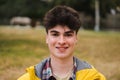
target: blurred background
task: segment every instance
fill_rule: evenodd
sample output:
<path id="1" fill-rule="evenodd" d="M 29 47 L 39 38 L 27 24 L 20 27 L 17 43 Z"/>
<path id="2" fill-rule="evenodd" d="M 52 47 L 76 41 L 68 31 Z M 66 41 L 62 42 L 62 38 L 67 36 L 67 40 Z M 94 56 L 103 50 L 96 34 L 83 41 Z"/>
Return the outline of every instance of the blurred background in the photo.
<path id="1" fill-rule="evenodd" d="M 43 27 L 43 18 L 46 12 L 50 9 L 57 5 L 66 5 L 71 7 L 78 11 L 79 13 L 82 24 L 81 28 L 78 34 L 78 43 L 76 47 L 75 56 L 83 60 L 85 60 L 94 65 L 97 70 L 98 70 L 105 75 L 108 80 L 120 80 L 120 0 L 0 0 L 0 66 L 0 80 L 15 80 L 24 73 L 26 68 L 32 65 L 34 65 L 38 63 L 43 59 L 49 56 L 49 51 L 45 42 L 45 31 Z"/>
<path id="2" fill-rule="evenodd" d="M 120 29 L 120 0 L 35 0 L 37 1 L 29 0 L 1 0 L 0 3 L 0 24 L 3 25 L 18 25 L 16 24 L 23 25 L 32 25 L 30 26 L 35 27 L 37 25 L 42 24 L 42 22 L 44 15 L 48 10 L 57 5 L 65 5 L 73 7 L 75 9 L 80 12 L 81 19 L 82 23 L 82 27 L 85 29 L 89 29 L 96 30 L 96 23 L 97 25 L 97 30 L 115 30 L 119 31 Z M 98 20 L 97 22 L 94 20 Z"/>

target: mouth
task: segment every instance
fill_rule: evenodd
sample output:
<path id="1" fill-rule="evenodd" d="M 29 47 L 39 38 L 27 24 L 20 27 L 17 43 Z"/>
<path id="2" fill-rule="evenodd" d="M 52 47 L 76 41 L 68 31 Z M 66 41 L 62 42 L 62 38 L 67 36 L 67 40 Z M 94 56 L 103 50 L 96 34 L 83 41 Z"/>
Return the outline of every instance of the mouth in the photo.
<path id="1" fill-rule="evenodd" d="M 55 47 L 61 52 L 63 52 L 69 48 L 67 47 Z"/>

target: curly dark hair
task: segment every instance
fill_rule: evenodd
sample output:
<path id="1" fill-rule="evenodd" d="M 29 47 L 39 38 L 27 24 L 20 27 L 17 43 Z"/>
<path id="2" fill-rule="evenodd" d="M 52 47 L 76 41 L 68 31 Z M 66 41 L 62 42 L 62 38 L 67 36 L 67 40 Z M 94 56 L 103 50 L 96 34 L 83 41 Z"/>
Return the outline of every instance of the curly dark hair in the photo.
<path id="1" fill-rule="evenodd" d="M 79 14 L 77 11 L 70 7 L 66 6 L 57 6 L 47 12 L 44 18 L 44 25 L 46 29 L 46 32 L 48 32 L 48 30 L 56 26 L 56 25 L 60 25 L 69 27 L 71 30 L 75 30 L 76 32 L 77 33 L 81 25 Z"/>

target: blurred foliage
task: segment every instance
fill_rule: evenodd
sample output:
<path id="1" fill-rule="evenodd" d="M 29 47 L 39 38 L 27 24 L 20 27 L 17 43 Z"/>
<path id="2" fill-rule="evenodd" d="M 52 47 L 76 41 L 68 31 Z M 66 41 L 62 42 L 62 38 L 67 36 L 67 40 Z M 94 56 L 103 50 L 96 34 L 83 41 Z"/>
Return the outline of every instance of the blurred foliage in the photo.
<path id="1" fill-rule="evenodd" d="M 10 18 L 14 16 L 25 16 L 34 17 L 32 18 L 40 17 L 41 18 L 44 14 L 47 9 L 48 8 L 49 8 L 47 3 L 39 0 L 34 0 L 36 1 L 30 0 L 0 0 L 0 17 L 5 18 Z"/>
<path id="2" fill-rule="evenodd" d="M 99 0 L 100 2 L 100 13 L 102 17 L 106 17 L 106 14 L 109 13 L 110 13 L 110 9 L 115 9 L 116 11 L 116 7 L 119 6 L 120 8 L 120 0 Z"/>
<path id="3" fill-rule="evenodd" d="M 34 27 L 36 22 L 36 21 L 40 21 L 41 25 L 42 23 L 42 21 L 45 14 L 48 10 L 57 5 L 66 5 L 71 7 L 75 9 L 80 12 L 81 19 L 82 25 L 83 27 L 84 25 L 84 29 L 94 29 L 95 21 L 94 22 L 95 18 L 94 19 L 95 15 L 95 0 L 0 0 L 0 24 L 10 24 L 10 20 L 12 17 L 19 16 L 26 17 L 26 16 L 31 18 L 32 20 L 31 25 L 32 23 Z M 102 24 L 101 22 L 102 27 L 106 27 L 107 24 L 104 23 L 107 23 L 105 19 L 107 19 L 107 14 L 111 12 L 111 9 L 113 9 L 117 11 L 117 7 L 120 8 L 120 0 L 99 0 L 100 4 L 100 12 L 101 20 Z M 118 26 L 119 28 L 119 24 L 117 24 Z M 120 14 L 120 9 L 119 12 Z M 114 26 L 116 26 L 115 24 Z M 118 21 L 119 23 L 119 20 Z M 104 25 L 106 26 L 103 26 Z"/>
<path id="4" fill-rule="evenodd" d="M 72 7 L 79 11 L 82 11 L 87 14 L 94 16 L 94 7 L 95 9 L 94 2 L 96 0 L 0 0 L 0 18 L 10 18 L 14 16 L 28 16 L 34 18 L 40 18 L 42 19 L 46 11 L 47 11 L 51 8 L 56 5 L 67 5 Z M 105 17 L 105 14 L 109 12 L 111 8 L 116 8 L 116 6 L 120 6 L 120 0 L 99 0 L 100 2 L 100 4 L 101 16 Z"/>

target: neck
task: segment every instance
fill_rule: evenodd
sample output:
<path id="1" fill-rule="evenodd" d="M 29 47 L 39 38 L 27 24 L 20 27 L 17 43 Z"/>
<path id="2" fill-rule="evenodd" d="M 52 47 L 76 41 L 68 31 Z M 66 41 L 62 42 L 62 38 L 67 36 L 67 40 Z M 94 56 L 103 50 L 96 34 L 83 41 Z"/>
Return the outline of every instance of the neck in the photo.
<path id="1" fill-rule="evenodd" d="M 59 76 L 60 77 L 65 77 L 68 73 L 72 71 L 73 67 L 73 57 L 71 57 L 67 59 L 60 59 L 51 57 L 51 65 L 53 73 L 54 74 Z"/>

